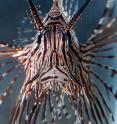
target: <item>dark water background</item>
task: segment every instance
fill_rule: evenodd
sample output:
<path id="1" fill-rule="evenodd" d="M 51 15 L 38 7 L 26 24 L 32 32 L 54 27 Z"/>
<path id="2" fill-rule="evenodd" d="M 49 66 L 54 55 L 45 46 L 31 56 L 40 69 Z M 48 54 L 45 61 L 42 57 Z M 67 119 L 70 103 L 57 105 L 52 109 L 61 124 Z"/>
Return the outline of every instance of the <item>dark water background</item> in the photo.
<path id="1" fill-rule="evenodd" d="M 21 22 L 23 17 L 26 16 L 27 5 L 26 0 L 2 0 L 0 3 L 0 40 L 7 42 L 11 42 L 14 41 L 12 40 L 17 38 L 17 27 L 18 27 L 22 24 L 19 22 Z M 79 42 L 83 42 L 87 40 L 87 39 L 91 34 L 92 33 L 94 28 L 95 28 L 97 23 L 103 12 L 105 5 L 105 0 L 93 0 L 93 2 L 88 6 L 86 10 L 83 14 L 82 18 L 77 25 L 75 29 L 76 31 L 77 36 L 79 40 Z M 10 111 L 9 107 L 12 100 L 11 98 L 7 99 L 10 101 L 3 106 L 5 106 L 4 110 L 3 108 L 0 108 L 0 124 L 7 124 L 8 116 L 9 111 Z M 36 4 L 39 3 L 41 4 L 41 8 L 42 12 L 46 13 L 49 9 L 51 5 L 51 0 L 34 0 L 34 1 Z M 82 4 L 84 0 L 78 0 L 80 1 L 79 4 L 80 4 L 79 7 Z M 116 14 L 117 10 L 117 8 L 116 6 L 114 14 Z M 117 124 L 117 120 L 116 122 L 113 124 Z M 113 106 L 115 105 L 113 102 Z M 4 85 L 3 83 L 2 85 Z M 116 114 L 116 111 L 115 112 Z"/>

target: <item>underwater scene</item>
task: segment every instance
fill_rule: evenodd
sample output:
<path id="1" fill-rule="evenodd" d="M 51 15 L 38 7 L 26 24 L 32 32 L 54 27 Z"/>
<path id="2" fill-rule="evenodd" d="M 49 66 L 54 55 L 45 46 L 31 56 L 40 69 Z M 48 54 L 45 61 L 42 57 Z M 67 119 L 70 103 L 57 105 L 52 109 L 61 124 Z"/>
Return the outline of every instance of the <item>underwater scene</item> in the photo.
<path id="1" fill-rule="evenodd" d="M 0 124 L 117 124 L 117 0 L 13 0 L 11 1 L 5 0 L 0 2 Z"/>

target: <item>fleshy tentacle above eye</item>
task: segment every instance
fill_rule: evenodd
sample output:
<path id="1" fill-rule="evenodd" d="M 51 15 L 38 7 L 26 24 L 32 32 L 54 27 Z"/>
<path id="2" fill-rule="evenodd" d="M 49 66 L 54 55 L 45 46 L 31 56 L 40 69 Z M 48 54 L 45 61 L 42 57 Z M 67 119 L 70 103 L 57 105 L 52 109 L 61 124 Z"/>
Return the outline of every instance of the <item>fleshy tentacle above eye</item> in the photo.
<path id="1" fill-rule="evenodd" d="M 86 0 L 86 1 L 83 5 L 74 15 L 68 23 L 64 29 L 65 32 L 67 32 L 71 30 L 72 30 L 72 29 L 76 23 L 79 19 L 83 12 L 86 8 L 87 6 L 91 1 L 92 0 Z"/>
<path id="2" fill-rule="evenodd" d="M 27 0 L 28 4 L 29 2 L 30 12 L 31 16 L 34 24 L 37 29 L 37 30 L 41 31 L 43 29 L 43 25 L 42 20 L 38 15 L 38 13 L 32 1 L 33 0 Z"/>

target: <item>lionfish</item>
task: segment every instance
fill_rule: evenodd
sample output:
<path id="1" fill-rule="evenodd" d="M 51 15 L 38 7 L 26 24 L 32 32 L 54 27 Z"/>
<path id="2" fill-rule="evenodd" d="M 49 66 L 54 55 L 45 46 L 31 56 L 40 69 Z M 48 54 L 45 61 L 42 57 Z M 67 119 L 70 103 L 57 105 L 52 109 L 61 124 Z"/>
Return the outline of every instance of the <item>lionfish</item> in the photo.
<path id="1" fill-rule="evenodd" d="M 10 119 L 10 124 L 51 124 L 66 123 L 61 119 L 68 120 L 67 123 L 68 124 L 70 120 L 70 124 L 110 124 L 110 120 L 114 120 L 114 115 L 110 105 L 111 100 L 117 99 L 117 93 L 112 83 L 110 84 L 107 82 L 112 81 L 116 78 L 117 71 L 114 64 L 116 58 L 117 58 L 116 54 L 117 46 L 116 48 L 117 38 L 117 18 L 113 16 L 113 11 L 111 3 L 113 1 L 108 0 L 103 15 L 100 20 L 94 32 L 88 40 L 88 41 L 79 45 L 78 40 L 74 34 L 74 27 L 77 22 L 80 18 L 83 12 L 91 0 L 86 0 L 79 10 L 74 14 L 72 18 L 67 19 L 64 13 L 64 8 L 62 5 L 62 0 L 53 0 L 52 7 L 46 16 L 46 17 L 39 16 L 37 8 L 33 4 L 32 0 L 27 0 L 29 6 L 30 14 L 32 18 L 32 21 L 37 30 L 34 42 L 21 47 L 0 41 L 0 67 L 2 72 L 6 65 L 10 67 L 0 75 L 0 81 L 2 81 L 15 70 L 15 76 L 9 80 L 9 84 L 5 91 L 0 94 L 0 106 L 6 98 L 6 97 L 13 93 L 13 86 L 19 78 L 22 73 L 25 72 L 25 78 L 19 94 L 16 101 L 16 104 L 12 112 Z M 17 71 L 19 67 L 24 70 Z M 109 80 L 105 78 L 105 75 L 108 76 Z"/>

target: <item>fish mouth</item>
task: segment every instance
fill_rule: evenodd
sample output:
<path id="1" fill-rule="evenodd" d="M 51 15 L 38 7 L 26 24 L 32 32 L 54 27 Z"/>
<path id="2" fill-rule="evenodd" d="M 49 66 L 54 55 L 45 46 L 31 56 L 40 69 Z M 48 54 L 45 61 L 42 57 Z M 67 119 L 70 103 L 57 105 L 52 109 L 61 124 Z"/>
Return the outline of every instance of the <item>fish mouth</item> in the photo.
<path id="1" fill-rule="evenodd" d="M 47 70 L 46 71 L 46 72 L 41 73 L 42 74 L 40 77 L 40 73 L 40 72 L 37 73 L 31 80 L 26 83 L 26 85 L 30 84 L 37 80 L 40 84 L 44 84 L 50 82 L 55 82 L 53 81 L 58 82 L 62 83 L 60 82 L 66 83 L 70 81 L 70 78 L 67 72 L 67 70 L 63 70 L 63 67 L 62 69 L 59 67 L 55 67 L 51 68 Z"/>
<path id="2" fill-rule="evenodd" d="M 69 76 L 68 75 L 67 70 L 63 70 L 63 68 L 61 68 L 57 66 L 58 67 L 55 67 L 51 68 L 48 72 L 44 73 L 41 77 L 41 82 L 49 81 L 53 80 L 61 82 L 68 81 L 69 80 Z"/>

